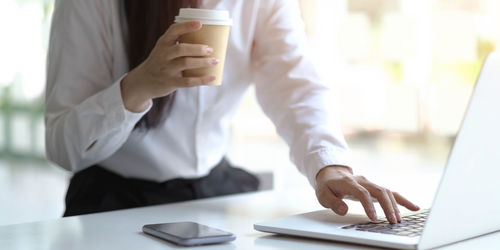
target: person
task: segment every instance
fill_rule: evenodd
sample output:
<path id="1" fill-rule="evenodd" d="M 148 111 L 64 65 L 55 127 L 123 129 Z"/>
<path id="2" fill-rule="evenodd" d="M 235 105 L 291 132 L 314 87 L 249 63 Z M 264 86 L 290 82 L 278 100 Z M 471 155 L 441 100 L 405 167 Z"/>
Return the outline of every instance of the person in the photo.
<path id="1" fill-rule="evenodd" d="M 56 2 L 50 38 L 46 95 L 46 145 L 48 158 L 60 166 L 75 173 L 70 182 L 66 196 L 66 216 L 187 200 L 257 190 L 258 182 L 254 175 L 231 165 L 224 156 L 229 148 L 231 121 L 246 91 L 251 85 L 255 86 L 256 97 L 265 114 L 272 120 L 279 134 L 289 145 L 291 159 L 313 186 L 320 204 L 340 215 L 345 215 L 349 209 L 343 199 L 352 198 L 360 201 L 370 219 L 376 220 L 374 201 L 378 201 L 389 221 L 394 224 L 401 220 L 398 204 L 412 210 L 420 209 L 401 195 L 371 182 L 362 176 L 353 174 L 349 159 L 349 149 L 341 133 L 338 122 L 327 103 L 329 92 L 318 75 L 307 53 L 305 33 L 297 2 L 285 0 L 247 1 L 213 0 L 150 0 L 146 1 L 124 0 L 61 0 Z M 228 46 L 222 86 L 205 86 L 216 78 L 211 75 L 190 78 L 181 76 L 183 70 L 217 65 L 219 58 L 211 58 L 212 48 L 202 44 L 184 44 L 178 42 L 179 36 L 200 29 L 203 25 L 198 21 L 173 24 L 174 17 L 181 7 L 229 10 L 233 19 Z"/>

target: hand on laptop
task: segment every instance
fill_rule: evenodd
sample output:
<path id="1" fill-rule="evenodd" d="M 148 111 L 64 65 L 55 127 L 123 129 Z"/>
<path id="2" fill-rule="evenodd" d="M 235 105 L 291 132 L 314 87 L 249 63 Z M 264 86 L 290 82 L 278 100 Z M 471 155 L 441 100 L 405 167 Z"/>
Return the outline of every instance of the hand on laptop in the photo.
<path id="1" fill-rule="evenodd" d="M 331 209 L 336 213 L 340 215 L 345 215 L 348 210 L 348 206 L 342 199 L 346 198 L 350 199 L 359 200 L 362 204 L 368 217 L 373 221 L 377 220 L 376 211 L 373 204 L 374 201 L 378 201 L 383 209 L 387 218 L 390 223 L 394 223 L 401 222 L 401 216 L 398 208 L 398 204 L 403 206 L 413 211 L 419 210 L 420 208 L 396 192 L 393 192 L 386 188 L 377 185 L 371 182 L 363 176 L 355 176 L 350 168 L 342 166 L 327 166 L 320 171 L 316 177 L 316 193 L 319 203 L 323 206 Z"/>

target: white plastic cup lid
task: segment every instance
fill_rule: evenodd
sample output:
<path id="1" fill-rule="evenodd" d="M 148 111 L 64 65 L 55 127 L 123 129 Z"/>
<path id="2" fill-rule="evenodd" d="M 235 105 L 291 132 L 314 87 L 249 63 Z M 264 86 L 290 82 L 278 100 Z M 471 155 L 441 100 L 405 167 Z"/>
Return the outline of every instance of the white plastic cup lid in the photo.
<path id="1" fill-rule="evenodd" d="M 178 16 L 175 17 L 175 23 L 178 23 L 191 21 L 198 20 L 202 22 L 202 24 L 213 25 L 232 25 L 232 20 L 229 16 L 229 12 L 226 10 L 215 10 L 205 9 L 185 8 L 181 8 Z"/>

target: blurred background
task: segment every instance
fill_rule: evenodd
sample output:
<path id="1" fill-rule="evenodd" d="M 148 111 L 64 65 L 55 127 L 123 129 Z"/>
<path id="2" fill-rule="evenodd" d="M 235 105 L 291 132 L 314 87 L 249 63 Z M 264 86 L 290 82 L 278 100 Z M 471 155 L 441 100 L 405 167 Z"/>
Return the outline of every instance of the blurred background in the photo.
<path id="1" fill-rule="evenodd" d="M 468 102 L 469 97 L 483 61 L 489 52 L 494 51 L 500 40 L 500 0 L 299 0 L 314 61 L 327 85 L 333 89 L 336 97 L 330 106 L 338 112 L 346 138 L 353 150 L 353 167 L 356 173 L 362 174 L 395 190 L 402 191 L 425 205 L 430 205 L 431 198 L 421 196 L 434 191 Z M 64 208 L 63 200 L 70 174 L 48 162 L 44 155 L 43 103 L 45 82 L 45 64 L 51 17 L 54 0 L 1 0 L 0 5 L 0 202 L 0 225 L 56 218 L 60 217 Z M 315 196 L 312 188 L 289 161 L 287 147 L 277 135 L 271 122 L 264 116 L 256 102 L 253 89 L 250 89 L 233 124 L 233 146 L 228 158 L 235 164 L 254 172 L 274 172 L 274 189 L 297 189 L 296 195 Z"/>

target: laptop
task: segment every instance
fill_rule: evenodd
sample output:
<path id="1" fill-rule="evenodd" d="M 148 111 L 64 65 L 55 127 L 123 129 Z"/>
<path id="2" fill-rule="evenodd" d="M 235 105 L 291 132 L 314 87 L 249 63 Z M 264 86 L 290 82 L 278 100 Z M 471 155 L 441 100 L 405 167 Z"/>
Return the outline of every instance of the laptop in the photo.
<path id="1" fill-rule="evenodd" d="M 500 53 L 491 53 L 484 63 L 470 100 L 466 113 L 448 159 L 436 193 L 431 208 L 403 216 L 403 223 L 390 225 L 387 221 L 370 222 L 366 216 L 356 215 L 338 216 L 328 209 L 271 220 L 254 224 L 256 230 L 264 232 L 321 239 L 400 249 L 425 249 L 437 247 L 500 230 Z"/>

